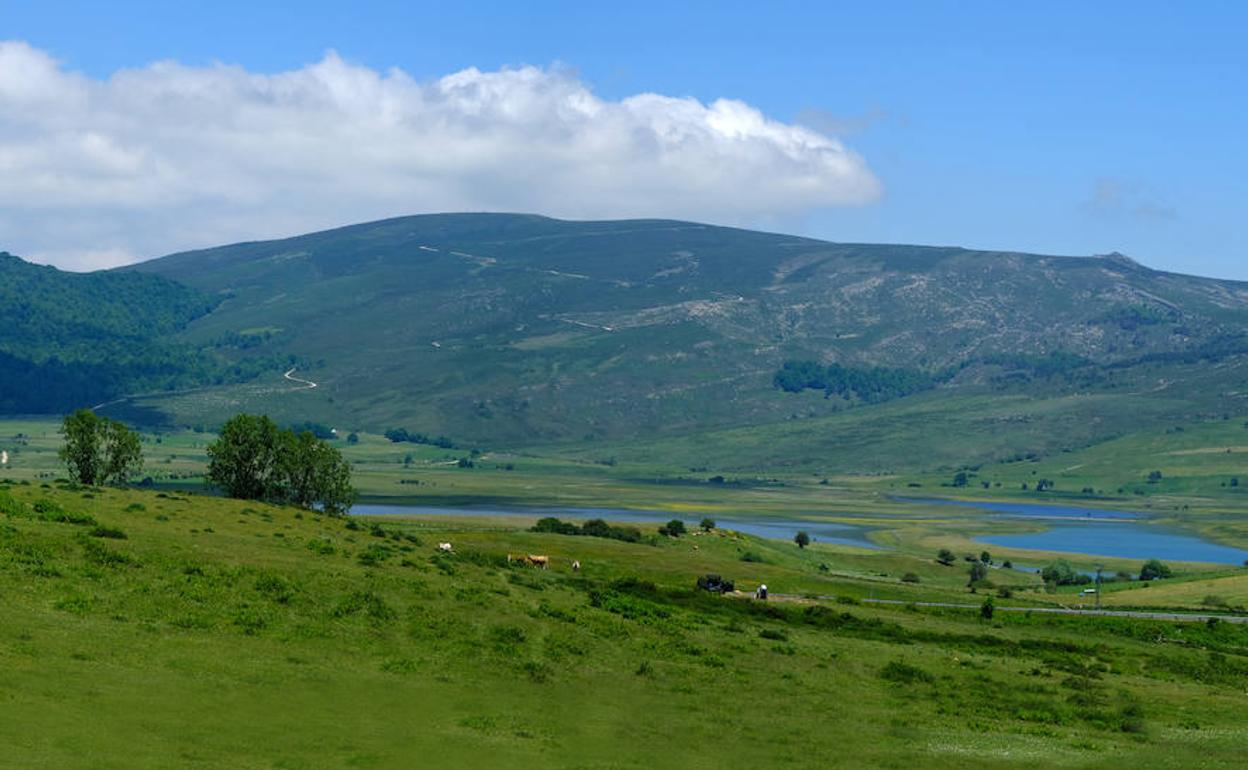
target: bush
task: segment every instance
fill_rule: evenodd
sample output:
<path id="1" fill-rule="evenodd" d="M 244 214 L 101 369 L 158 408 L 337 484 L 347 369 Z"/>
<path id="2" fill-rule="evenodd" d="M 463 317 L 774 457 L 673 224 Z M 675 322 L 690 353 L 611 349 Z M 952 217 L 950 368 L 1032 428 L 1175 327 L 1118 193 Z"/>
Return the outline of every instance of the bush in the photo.
<path id="1" fill-rule="evenodd" d="M 120 529 L 103 526 L 96 526 L 91 530 L 89 534 L 94 537 L 112 539 L 127 539 L 127 535 Z"/>
<path id="2" fill-rule="evenodd" d="M 1142 566 L 1139 578 L 1142 581 L 1151 581 L 1157 579 L 1162 579 L 1171 577 L 1173 573 L 1171 569 L 1167 565 L 1156 559 L 1151 559 Z"/>
<path id="3" fill-rule="evenodd" d="M 924 670 L 901 661 L 891 661 L 883 667 L 879 676 L 886 681 L 904 684 L 931 683 L 935 680 L 934 676 Z"/>
<path id="4" fill-rule="evenodd" d="M 915 573 L 911 572 L 907 572 L 902 576 L 901 580 L 902 582 L 916 584 L 920 583 L 920 577 Z"/>
<path id="5" fill-rule="evenodd" d="M 746 551 L 740 556 L 740 560 L 744 562 L 757 563 L 764 563 L 765 559 L 760 555 L 752 551 Z"/>
<path id="6" fill-rule="evenodd" d="M 672 519 L 666 524 L 659 528 L 659 534 L 675 538 L 687 533 L 686 525 L 680 519 Z"/>

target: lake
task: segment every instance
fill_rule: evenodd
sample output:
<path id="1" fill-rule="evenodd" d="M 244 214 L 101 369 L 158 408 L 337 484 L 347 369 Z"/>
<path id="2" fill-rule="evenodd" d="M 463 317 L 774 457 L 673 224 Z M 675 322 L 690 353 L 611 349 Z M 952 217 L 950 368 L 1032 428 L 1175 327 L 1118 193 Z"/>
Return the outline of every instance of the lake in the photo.
<path id="1" fill-rule="evenodd" d="M 976 541 L 983 544 L 1022 549 L 1144 560 L 1151 559 L 1242 565 L 1248 558 L 1248 551 L 1147 523 L 1147 513 L 1025 503 L 956 501 L 931 498 L 898 498 L 894 501 L 918 505 L 948 505 L 990 511 L 1002 517 L 1055 522 L 1046 531 L 1034 533 L 979 536 Z M 661 524 L 677 517 L 693 530 L 702 517 L 675 516 L 672 512 L 607 508 L 517 508 L 357 505 L 351 511 L 356 515 L 511 517 L 539 518 L 549 516 L 572 520 L 602 519 L 606 521 Z M 791 541 L 798 531 L 804 530 L 816 541 L 876 549 L 883 549 L 869 539 L 870 528 L 835 522 L 775 517 L 773 516 L 714 516 L 719 526 L 759 537 Z"/>
<path id="2" fill-rule="evenodd" d="M 504 509 L 481 507 L 455 507 L 376 505 L 357 505 L 352 508 L 352 515 L 464 516 L 483 517 L 512 517 L 539 518 L 549 516 L 571 520 L 601 519 L 613 522 L 646 523 L 662 524 L 674 519 L 680 519 L 691 529 L 696 529 L 702 517 L 691 518 L 661 511 L 602 508 L 536 508 Z M 771 517 L 714 516 L 718 526 L 759 537 L 792 541 L 797 531 L 806 531 L 815 542 L 832 543 L 875 549 L 882 548 L 869 540 L 867 528 L 842 523 Z"/>
<path id="3" fill-rule="evenodd" d="M 1135 559 L 1156 559 L 1242 565 L 1248 558 L 1248 551 L 1208 541 L 1198 537 L 1148 523 L 1146 513 L 1131 511 L 1082 508 L 1076 506 L 984 501 L 958 501 L 922 498 L 893 498 L 899 502 L 966 507 L 994 512 L 1009 518 L 1058 521 L 1042 532 L 1034 533 L 980 536 L 976 542 L 1013 548 Z"/>

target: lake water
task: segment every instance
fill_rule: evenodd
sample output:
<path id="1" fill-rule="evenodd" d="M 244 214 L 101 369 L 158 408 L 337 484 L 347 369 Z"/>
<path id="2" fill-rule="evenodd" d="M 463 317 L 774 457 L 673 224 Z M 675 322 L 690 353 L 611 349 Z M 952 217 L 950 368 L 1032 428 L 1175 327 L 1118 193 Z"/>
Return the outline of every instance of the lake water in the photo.
<path id="1" fill-rule="evenodd" d="M 960 506 L 990 511 L 1009 518 L 1052 520 L 1054 524 L 1042 532 L 978 537 L 976 542 L 1015 548 L 1134 559 L 1158 558 L 1162 560 L 1202 562 L 1241 565 L 1248 559 L 1248 551 L 1204 540 L 1196 536 L 1159 527 L 1147 522 L 1147 514 L 1140 512 L 1025 503 L 962 501 L 909 498 L 894 498 L 898 501 L 919 504 Z"/>
<path id="2" fill-rule="evenodd" d="M 1002 517 L 1054 522 L 1043 532 L 984 536 L 975 539 L 982 544 L 1023 549 L 1144 560 L 1185 561 L 1240 565 L 1248 559 L 1248 550 L 1207 541 L 1195 536 L 1149 524 L 1146 514 L 1140 512 L 1005 502 L 973 502 L 920 498 L 893 498 L 897 501 L 917 505 L 949 505 L 990 511 Z M 538 518 L 548 516 L 581 521 L 594 518 L 625 523 L 663 523 L 678 517 L 692 530 L 701 519 L 674 515 L 670 512 L 605 508 L 532 508 L 506 509 L 482 507 L 450 507 L 382 505 L 356 505 L 351 512 L 356 515 L 475 516 Z M 881 549 L 868 539 L 869 528 L 840 523 L 764 516 L 736 516 L 714 516 L 719 526 L 760 537 L 791 541 L 798 531 L 807 531 L 815 541 Z"/>
<path id="3" fill-rule="evenodd" d="M 661 511 L 601 508 L 538 508 L 504 509 L 480 507 L 449 507 L 382 505 L 355 505 L 351 512 L 356 515 L 463 516 L 516 517 L 539 518 L 547 516 L 580 521 L 597 518 L 612 522 L 662 524 L 679 517 L 691 530 L 696 528 L 702 517 L 690 518 Z M 718 526 L 759 537 L 791 541 L 798 531 L 806 531 L 815 542 L 834 543 L 876 549 L 881 547 L 869 541 L 867 528 L 841 523 L 770 517 L 714 516 Z"/>
<path id="4" fill-rule="evenodd" d="M 894 497 L 894 501 L 906 503 L 974 508 L 999 513 L 1004 515 L 1032 519 L 1038 518 L 1055 519 L 1112 520 L 1128 520 L 1147 518 L 1146 514 L 1131 511 L 1085 508 L 1074 506 L 1051 505 L 986 501 L 967 501 L 932 498 L 918 498 Z"/>
<path id="5" fill-rule="evenodd" d="M 1184 534 L 1141 522 L 1115 523 L 1093 521 L 1076 524 L 1060 524 L 1038 533 L 978 537 L 977 542 L 1015 548 L 1062 552 L 1137 559 L 1157 558 L 1166 561 L 1186 561 L 1241 565 L 1248 559 L 1248 551 L 1207 541 L 1195 536 Z"/>

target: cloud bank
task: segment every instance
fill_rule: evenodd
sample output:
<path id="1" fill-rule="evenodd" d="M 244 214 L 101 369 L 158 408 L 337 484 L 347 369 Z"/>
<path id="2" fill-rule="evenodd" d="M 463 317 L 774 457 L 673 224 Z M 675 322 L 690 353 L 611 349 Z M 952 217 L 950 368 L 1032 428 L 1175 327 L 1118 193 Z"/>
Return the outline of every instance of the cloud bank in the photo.
<path id="1" fill-rule="evenodd" d="M 471 68 L 423 83 L 396 68 L 383 72 L 345 62 L 335 52 L 304 68 L 276 74 L 256 74 L 235 66 L 189 67 L 170 61 L 119 71 L 102 81 L 68 70 L 47 53 L 21 42 L 0 42 L 0 248 L 74 269 L 110 266 L 186 248 L 285 235 L 392 215 L 441 211 L 521 211 L 573 218 L 657 216 L 742 224 L 799 216 L 828 207 L 866 203 L 880 196 L 881 186 L 864 160 L 830 135 L 777 121 L 744 102 L 722 98 L 711 103 L 645 92 L 617 101 L 600 98 L 569 70 L 528 67 L 487 72 Z"/>

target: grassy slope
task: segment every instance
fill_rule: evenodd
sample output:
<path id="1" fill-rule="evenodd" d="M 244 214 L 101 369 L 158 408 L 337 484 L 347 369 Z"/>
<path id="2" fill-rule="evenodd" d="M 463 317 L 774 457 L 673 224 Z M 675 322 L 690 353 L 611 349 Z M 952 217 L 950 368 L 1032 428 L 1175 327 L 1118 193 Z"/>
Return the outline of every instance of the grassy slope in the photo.
<path id="1" fill-rule="evenodd" d="M 954 590 L 951 579 L 917 588 L 851 577 L 852 551 L 817 547 L 810 551 L 718 536 L 641 545 L 525 533 L 498 522 L 385 521 L 383 536 L 286 509 L 214 499 L 111 491 L 62 491 L 17 486 L 0 522 L 0 593 L 6 597 L 6 622 L 0 629 L 0 691 L 6 693 L 0 729 L 4 763 L 22 767 L 409 767 L 420 761 L 450 767 L 962 767 L 980 761 L 999 767 L 1239 767 L 1245 738 L 1242 690 L 1248 629 L 1004 616 L 989 624 L 970 616 L 842 606 L 823 614 L 687 596 L 682 590 L 703 570 L 768 581 L 774 591 L 817 590 L 823 593 L 934 596 Z M 126 533 L 125 541 L 90 537 L 89 527 L 41 520 L 27 504 L 42 498 Z M 548 553 L 556 566 L 546 574 L 508 566 L 498 558 L 510 551 Z M 658 590 L 608 589 L 607 582 L 626 575 L 654 580 Z M 753 566 L 737 560 L 742 548 L 756 549 L 771 563 Z M 455 542 L 457 556 L 436 558 L 432 543 Z M 307 542 L 332 543 L 334 553 L 313 553 Z M 580 576 L 566 570 L 573 556 L 586 564 Z"/>

